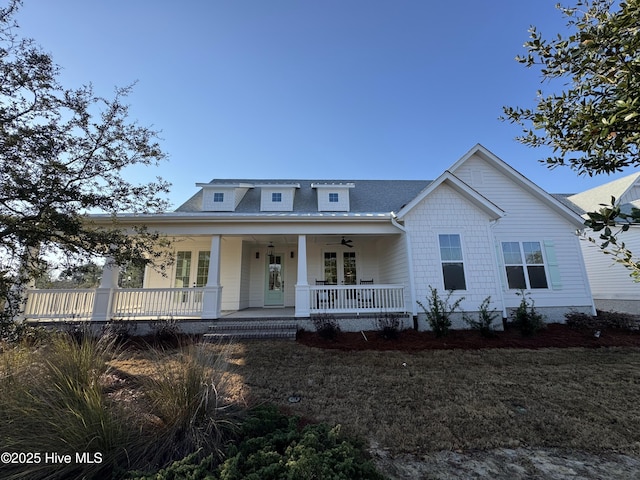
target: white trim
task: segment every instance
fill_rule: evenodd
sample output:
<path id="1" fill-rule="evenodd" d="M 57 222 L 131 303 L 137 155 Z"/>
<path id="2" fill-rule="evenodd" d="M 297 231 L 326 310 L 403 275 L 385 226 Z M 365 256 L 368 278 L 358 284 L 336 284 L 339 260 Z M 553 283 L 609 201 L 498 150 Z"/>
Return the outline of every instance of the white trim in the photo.
<path id="1" fill-rule="evenodd" d="M 466 258 L 463 235 L 460 231 L 448 230 L 443 230 L 435 232 L 435 241 L 438 249 L 440 268 L 440 276 L 442 280 L 441 284 L 443 291 L 447 291 L 445 284 L 444 273 L 442 267 L 444 263 L 462 263 L 464 277 L 465 289 L 459 289 L 451 290 L 455 296 L 458 292 L 465 293 L 469 292 L 468 278 L 465 258 Z M 455 235 L 459 236 L 462 259 L 458 261 L 446 261 L 442 259 L 442 255 L 441 246 L 439 240 L 439 235 Z"/>
<path id="2" fill-rule="evenodd" d="M 523 239 L 523 237 L 517 237 L 517 239 L 510 237 L 498 239 L 499 250 L 499 254 L 502 255 L 502 268 L 504 268 L 505 274 L 505 287 L 507 292 L 521 289 L 515 288 L 511 288 L 508 283 L 508 276 L 506 273 L 507 266 L 512 266 L 521 265 L 523 268 L 524 277 L 526 286 L 524 290 L 529 291 L 553 291 L 549 269 L 549 264 L 547 259 L 543 240 L 532 238 Z M 529 274 L 527 268 L 528 265 L 537 266 L 541 266 L 541 264 L 527 264 L 522 243 L 535 243 L 533 242 L 540 244 L 541 253 L 543 260 L 543 266 L 545 275 L 545 279 L 547 284 L 547 288 L 531 288 Z M 504 254 L 502 246 L 503 243 L 518 243 L 521 263 L 519 264 L 507 264 L 504 258 Z"/>
<path id="3" fill-rule="evenodd" d="M 401 219 L 405 216 L 418 204 L 434 191 L 441 185 L 446 183 L 447 186 L 451 187 L 458 193 L 485 212 L 493 220 L 503 217 L 506 212 L 500 208 L 449 171 L 445 171 L 442 175 L 432 182 L 424 189 L 411 201 L 398 212 L 397 217 Z"/>
<path id="4" fill-rule="evenodd" d="M 581 228 L 584 226 L 584 220 L 575 212 L 557 200 L 544 190 L 528 179 L 523 175 L 480 144 L 477 144 L 472 148 L 448 169 L 448 171 L 454 172 L 459 168 L 473 156 L 477 155 L 489 163 L 520 186 L 531 193 L 532 195 L 546 204 L 566 219 Z"/>

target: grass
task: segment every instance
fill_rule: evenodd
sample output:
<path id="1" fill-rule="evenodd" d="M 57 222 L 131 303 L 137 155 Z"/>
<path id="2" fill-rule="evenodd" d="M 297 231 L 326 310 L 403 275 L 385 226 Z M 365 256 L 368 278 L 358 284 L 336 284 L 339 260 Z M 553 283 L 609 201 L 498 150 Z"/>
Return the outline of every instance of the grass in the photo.
<path id="1" fill-rule="evenodd" d="M 300 415 L 331 424 L 341 424 L 348 433 L 361 436 L 372 444 L 395 453 L 425 453 L 439 450 L 478 449 L 524 446 L 555 447 L 597 451 L 610 450 L 640 455 L 640 348 L 510 350 L 393 352 L 345 352 L 311 348 L 292 343 L 267 341 L 238 344 L 231 356 L 245 382 L 247 397 L 254 402 L 272 402 Z M 299 403 L 289 403 L 289 397 L 300 397 Z"/>
<path id="2" fill-rule="evenodd" d="M 441 450 L 471 450 L 521 446 L 566 448 L 593 452 L 612 451 L 640 455 L 640 348 L 508 350 L 441 350 L 410 352 L 380 351 L 347 352 L 312 348 L 294 342 L 251 341 L 225 345 L 203 345 L 163 351 L 129 350 L 116 355 L 96 343 L 88 350 L 71 341 L 33 349 L 7 348 L 0 354 L 0 448 L 15 451 L 101 451 L 106 458 L 100 468 L 116 464 L 126 468 L 164 463 L 202 445 L 213 452 L 233 423 L 236 405 L 271 403 L 310 420 L 342 425 L 344 434 L 360 436 L 372 446 L 392 452 L 421 454 Z M 87 474 L 73 470 L 56 472 L 63 478 L 72 478 Z M 80 366 L 87 374 L 79 376 L 76 371 Z M 204 418 L 218 422 L 210 426 Z M 39 472 L 28 472 L 35 479 Z M 213 438 L 213 447 L 205 442 Z"/>

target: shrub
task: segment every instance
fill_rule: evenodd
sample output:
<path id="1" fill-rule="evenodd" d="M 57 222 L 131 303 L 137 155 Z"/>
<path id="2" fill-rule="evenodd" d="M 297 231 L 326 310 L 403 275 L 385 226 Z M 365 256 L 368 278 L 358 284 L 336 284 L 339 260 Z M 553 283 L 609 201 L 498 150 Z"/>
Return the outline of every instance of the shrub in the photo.
<path id="1" fill-rule="evenodd" d="M 512 314 L 512 324 L 520 331 L 523 336 L 532 336 L 546 327 L 544 316 L 539 313 L 535 308 L 534 301 L 527 298 L 529 293 L 522 291 L 518 293 L 522 298 L 520 303 L 516 310 Z"/>
<path id="2" fill-rule="evenodd" d="M 142 475 L 138 472 L 130 472 L 126 479 L 145 480 L 183 479 L 204 480 L 232 480 L 251 479 L 260 480 L 301 479 L 380 480 L 384 478 L 367 457 L 361 444 L 342 435 L 339 426 L 331 428 L 325 424 L 308 425 L 302 429 L 299 417 L 289 417 L 282 414 L 274 406 L 264 405 L 251 411 L 249 416 L 241 424 L 237 441 L 229 445 L 226 452 L 226 460 L 218 466 L 213 455 L 202 458 L 196 454 L 192 454 L 155 473 Z"/>
<path id="3" fill-rule="evenodd" d="M 329 314 L 320 314 L 312 316 L 312 321 L 316 330 L 320 337 L 326 340 L 335 340 L 340 332 L 340 328 L 338 322 L 334 316 Z"/>
<path id="4" fill-rule="evenodd" d="M 398 338 L 400 333 L 401 319 L 399 315 L 391 313 L 388 313 L 381 315 L 376 318 L 376 324 L 378 331 L 379 335 L 383 338 L 389 340 L 394 340 Z"/>
<path id="5" fill-rule="evenodd" d="M 160 319 L 150 324 L 151 332 L 151 341 L 153 345 L 160 346 L 164 346 L 177 347 L 180 343 L 181 334 L 178 321 L 171 317 L 170 318 Z"/>
<path id="6" fill-rule="evenodd" d="M 585 313 L 577 312 L 570 312 L 565 314 L 566 324 L 570 327 L 576 329 L 600 331 L 611 330 L 637 330 L 639 323 L 638 317 L 627 313 L 616 312 L 597 310 L 597 316 L 593 316 Z"/>
<path id="7" fill-rule="evenodd" d="M 494 321 L 499 315 L 496 309 L 489 310 L 491 302 L 491 297 L 489 296 L 483 300 L 479 307 L 478 316 L 477 320 L 470 317 L 465 314 L 463 317 L 464 321 L 468 324 L 470 328 L 477 330 L 485 337 L 491 337 L 495 336 L 493 324 Z"/>
<path id="8" fill-rule="evenodd" d="M 266 406 L 252 411 L 252 418 L 245 423 L 241 431 L 241 438 L 238 445 L 230 448 L 227 459 L 219 468 L 220 479 L 229 480 L 237 480 L 249 478 L 262 479 L 295 479 L 304 478 L 341 479 L 361 479 L 374 480 L 383 478 L 376 470 L 373 464 L 365 455 L 361 445 L 342 435 L 339 425 L 332 428 L 325 424 L 308 425 L 301 429 L 298 417 L 287 417 L 281 414 L 273 406 Z"/>
<path id="9" fill-rule="evenodd" d="M 199 450 L 188 455 L 182 459 L 174 462 L 168 466 L 154 473 L 146 473 L 139 471 L 135 471 L 129 472 L 124 478 L 127 480 L 180 480 L 184 479 L 193 480 L 215 480 L 219 477 L 214 477 L 212 474 L 216 467 L 216 460 L 215 455 L 211 454 L 201 459 L 202 452 Z"/>
<path id="10" fill-rule="evenodd" d="M 121 319 L 111 319 L 103 328 L 102 335 L 113 339 L 114 342 L 118 345 L 125 345 L 130 341 L 133 335 L 132 332 L 137 331 L 137 324 L 129 320 Z"/>
<path id="11" fill-rule="evenodd" d="M 465 297 L 459 297 L 453 304 L 449 304 L 453 291 L 449 291 L 445 299 L 440 298 L 437 290 L 429 285 L 430 295 L 427 299 L 428 307 L 419 301 L 417 303 L 422 308 L 426 315 L 427 321 L 437 337 L 441 337 L 447 335 L 451 326 L 451 315 L 458 307 Z"/>

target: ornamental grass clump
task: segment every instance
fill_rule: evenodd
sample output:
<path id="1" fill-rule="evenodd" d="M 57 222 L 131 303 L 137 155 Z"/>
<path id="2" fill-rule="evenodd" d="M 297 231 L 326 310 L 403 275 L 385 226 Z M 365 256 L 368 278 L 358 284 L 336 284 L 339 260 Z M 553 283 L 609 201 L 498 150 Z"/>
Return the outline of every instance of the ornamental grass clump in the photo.
<path id="1" fill-rule="evenodd" d="M 232 379 L 228 371 L 228 363 L 224 348 L 220 351 L 206 344 L 190 344 L 179 349 L 169 356 L 167 351 L 157 350 L 155 354 L 153 373 L 142 380 L 142 387 L 150 408 L 150 413 L 156 417 L 160 426 L 149 452 L 150 464 L 163 465 L 170 461 L 178 460 L 199 449 L 220 456 L 225 441 L 234 430 L 240 410 L 231 398 Z"/>
<path id="2" fill-rule="evenodd" d="M 110 475 L 114 469 L 126 468 L 142 449 L 141 438 L 136 419 L 105 395 L 101 380 L 109 370 L 108 361 L 116 354 L 111 341 L 86 338 L 81 342 L 68 335 L 55 335 L 49 344 L 36 349 L 17 346 L 12 352 L 4 351 L 0 382 L 0 451 L 13 452 L 51 452 L 72 456 L 72 462 L 46 462 L 44 458 L 29 464 L 8 464 L 3 466 L 3 478 L 99 478 Z M 97 452 L 101 461 L 93 463 L 78 462 L 75 454 L 86 454 L 92 459 Z"/>
<path id="3" fill-rule="evenodd" d="M 442 337 L 447 335 L 451 326 L 451 316 L 465 298 L 461 297 L 451 304 L 450 301 L 453 291 L 449 291 L 446 297 L 443 300 L 439 295 L 437 289 L 429 286 L 430 291 L 430 295 L 427 299 L 428 305 L 426 306 L 418 300 L 417 304 L 423 309 L 430 327 L 437 337 Z"/>

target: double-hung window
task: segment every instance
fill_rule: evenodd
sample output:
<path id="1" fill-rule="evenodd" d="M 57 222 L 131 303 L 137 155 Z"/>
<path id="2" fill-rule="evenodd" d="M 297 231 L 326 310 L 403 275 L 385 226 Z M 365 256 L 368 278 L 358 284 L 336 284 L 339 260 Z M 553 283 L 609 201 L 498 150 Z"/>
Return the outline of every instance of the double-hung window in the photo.
<path id="1" fill-rule="evenodd" d="M 224 193 L 222 192 L 214 192 L 213 197 L 213 202 L 217 203 L 221 203 L 224 202 Z"/>
<path id="2" fill-rule="evenodd" d="M 502 242 L 502 250 L 506 272 L 508 287 L 511 289 L 544 289 L 548 288 L 547 278 L 541 242 Z"/>
<path id="3" fill-rule="evenodd" d="M 464 270 L 463 255 L 460 235 L 456 234 L 440 234 L 439 241 L 440 253 L 445 290 L 466 290 L 466 284 Z"/>
<path id="4" fill-rule="evenodd" d="M 280 192 L 273 192 L 272 195 L 272 202 L 277 203 L 283 202 L 282 201 L 282 193 Z"/>

